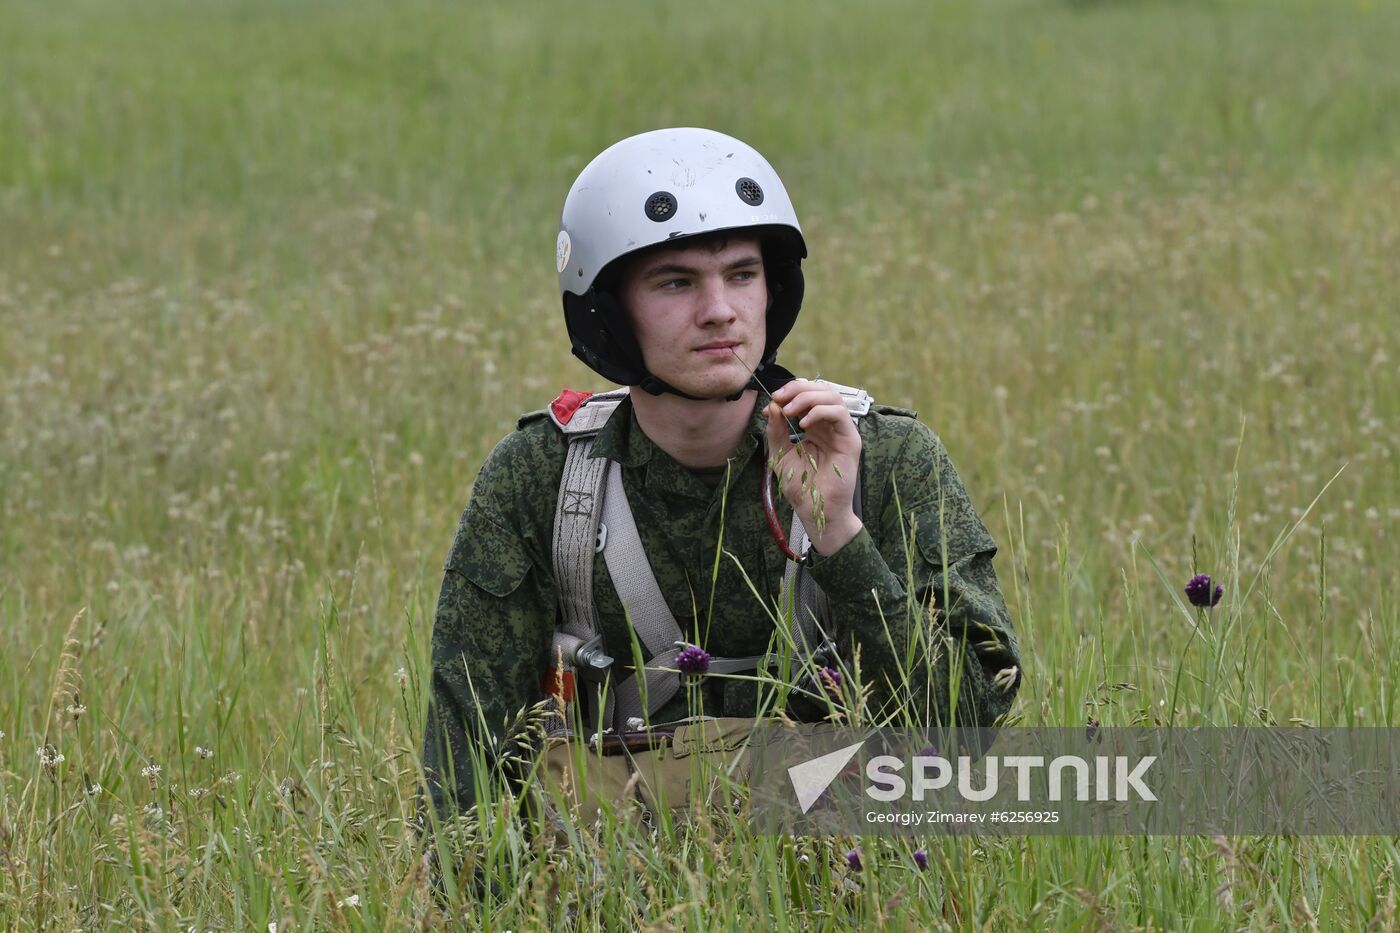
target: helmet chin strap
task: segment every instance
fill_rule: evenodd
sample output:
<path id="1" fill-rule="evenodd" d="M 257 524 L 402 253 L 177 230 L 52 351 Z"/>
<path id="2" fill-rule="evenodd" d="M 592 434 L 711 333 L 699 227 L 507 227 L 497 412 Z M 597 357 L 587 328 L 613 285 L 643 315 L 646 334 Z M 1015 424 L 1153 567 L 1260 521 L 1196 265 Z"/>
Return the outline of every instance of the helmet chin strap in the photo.
<path id="1" fill-rule="evenodd" d="M 749 381 L 734 394 L 724 397 L 723 401 L 730 402 L 737 401 L 749 390 L 758 390 L 769 393 L 796 378 L 791 372 L 774 361 L 761 365 Z M 650 373 L 646 373 L 638 386 L 653 396 L 668 393 L 690 400 L 701 401 L 715 401 L 689 394 L 674 387 Z M 766 378 L 761 383 L 757 373 L 763 373 Z"/>
<path id="2" fill-rule="evenodd" d="M 705 399 L 687 393 L 674 387 L 650 373 L 646 373 L 639 384 L 640 388 L 652 395 L 660 395 L 664 393 L 673 394 L 689 400 L 704 401 Z"/>

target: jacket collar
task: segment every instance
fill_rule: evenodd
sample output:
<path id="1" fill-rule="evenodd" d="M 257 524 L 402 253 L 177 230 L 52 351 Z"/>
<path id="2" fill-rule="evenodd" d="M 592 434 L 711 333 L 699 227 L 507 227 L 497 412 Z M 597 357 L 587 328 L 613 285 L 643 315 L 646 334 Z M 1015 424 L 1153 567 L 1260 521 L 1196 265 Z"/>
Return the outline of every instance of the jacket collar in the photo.
<path id="1" fill-rule="evenodd" d="M 606 457 L 631 470 L 643 469 L 646 487 L 669 487 L 677 491 L 708 499 L 714 492 L 697 477 L 654 443 L 639 426 L 630 397 L 623 399 L 595 437 L 590 457 Z M 754 451 L 763 449 L 767 421 L 761 416 L 761 405 L 755 404 L 748 426 L 732 456 L 731 483 L 746 466 Z"/>

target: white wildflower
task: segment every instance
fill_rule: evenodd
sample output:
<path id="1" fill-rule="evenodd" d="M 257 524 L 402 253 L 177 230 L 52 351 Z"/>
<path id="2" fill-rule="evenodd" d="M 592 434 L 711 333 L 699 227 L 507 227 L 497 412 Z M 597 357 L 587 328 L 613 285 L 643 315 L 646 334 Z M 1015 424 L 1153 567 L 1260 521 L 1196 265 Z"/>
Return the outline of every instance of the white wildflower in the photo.
<path id="1" fill-rule="evenodd" d="M 67 760 L 51 743 L 36 749 L 36 754 L 47 777 L 51 779 L 55 778 L 58 765 Z"/>
<path id="2" fill-rule="evenodd" d="M 151 789 L 154 790 L 158 787 L 160 776 L 162 769 L 160 765 L 152 763 L 141 770 L 141 774 L 146 778 Z"/>
<path id="3" fill-rule="evenodd" d="M 347 907 L 357 908 L 360 902 L 360 898 L 358 894 L 353 894 L 345 899 L 337 902 L 337 909 Z"/>
<path id="4" fill-rule="evenodd" d="M 212 749 L 207 748 L 200 746 L 196 746 L 194 750 L 196 755 L 201 759 L 208 759 L 212 757 L 214 753 Z"/>

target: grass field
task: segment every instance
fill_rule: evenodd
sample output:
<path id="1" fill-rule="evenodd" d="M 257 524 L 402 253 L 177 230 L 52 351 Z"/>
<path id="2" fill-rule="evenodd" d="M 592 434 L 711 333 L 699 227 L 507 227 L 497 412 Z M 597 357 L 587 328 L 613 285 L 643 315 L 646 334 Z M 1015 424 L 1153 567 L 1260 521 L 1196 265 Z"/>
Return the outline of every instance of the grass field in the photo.
<path id="1" fill-rule="evenodd" d="M 913 867 L 914 840 L 766 840 L 711 822 L 661 840 L 616 823 L 586 848 L 530 855 L 507 819 L 486 820 L 484 850 L 501 886 L 484 901 L 429 896 L 412 817 L 431 621 L 443 559 L 478 464 L 519 413 L 598 379 L 570 358 L 551 267 L 558 209 L 575 173 L 608 142 L 657 125 L 708 125 L 751 141 L 781 172 L 809 234 L 808 303 L 782 358 L 793 369 L 867 387 L 878 400 L 916 408 L 943 438 L 1001 549 L 997 567 L 1027 655 L 1018 713 L 1025 723 L 1399 725 L 1400 551 L 1400 5 L 1384 2 L 1007 2 L 434 4 L 6 0 L 0 22 L 0 928 L 380 929 L 431 923 L 514 930 L 556 925 L 711 928 L 1396 929 L 1398 849 L 1390 838 L 929 838 L 930 870 Z M 1196 639 L 1174 598 L 1197 569 L 1225 583 L 1225 599 Z M 860 873 L 838 856 L 862 846 Z"/>

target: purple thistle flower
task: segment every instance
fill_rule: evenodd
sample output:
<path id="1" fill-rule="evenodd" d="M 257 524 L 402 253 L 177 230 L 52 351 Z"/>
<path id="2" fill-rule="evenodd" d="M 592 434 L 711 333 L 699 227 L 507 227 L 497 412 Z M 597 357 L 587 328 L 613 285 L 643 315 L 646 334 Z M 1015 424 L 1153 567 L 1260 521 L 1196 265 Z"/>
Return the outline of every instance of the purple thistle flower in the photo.
<path id="1" fill-rule="evenodd" d="M 921 848 L 914 851 L 913 858 L 916 864 L 921 871 L 926 870 L 928 866 L 928 855 L 925 849 Z"/>
<path id="2" fill-rule="evenodd" d="M 688 645 L 677 654 L 676 661 L 677 666 L 682 673 L 688 675 L 702 675 L 708 672 L 711 662 L 711 656 L 703 649 L 694 645 Z"/>
<path id="3" fill-rule="evenodd" d="M 1210 576 L 1205 574 L 1198 574 L 1189 581 L 1185 588 L 1185 592 L 1191 604 L 1201 608 L 1209 608 L 1215 606 L 1223 596 L 1224 589 L 1222 585 L 1216 585 L 1212 592 L 1212 581 Z"/>
<path id="4" fill-rule="evenodd" d="M 842 683 L 842 675 L 840 671 L 832 667 L 823 667 L 820 673 L 820 678 L 823 686 L 829 691 L 835 693 L 839 693 Z"/>
<path id="5" fill-rule="evenodd" d="M 853 871 L 860 871 L 862 867 L 861 855 L 859 849 L 853 849 L 845 853 L 845 858 L 849 868 Z"/>

